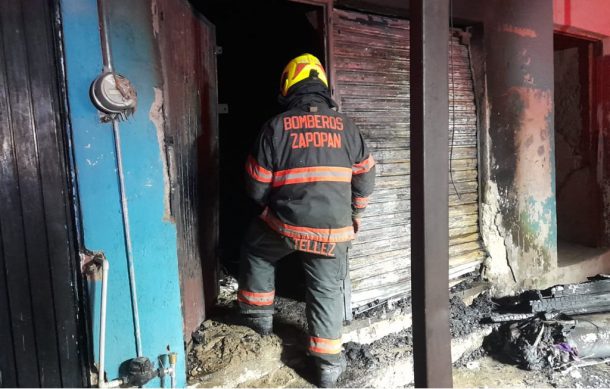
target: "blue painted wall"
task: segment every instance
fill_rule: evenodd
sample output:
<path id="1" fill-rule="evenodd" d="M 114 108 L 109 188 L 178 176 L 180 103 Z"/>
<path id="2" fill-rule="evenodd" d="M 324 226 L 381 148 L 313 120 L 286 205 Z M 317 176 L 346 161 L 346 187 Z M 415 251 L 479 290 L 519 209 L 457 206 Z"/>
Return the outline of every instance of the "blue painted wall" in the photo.
<path id="1" fill-rule="evenodd" d="M 164 220 L 164 192 L 163 167 L 156 127 L 149 118 L 149 111 L 154 99 L 154 88 L 162 86 L 157 51 L 153 39 L 150 2 L 143 0 L 119 1 L 108 1 L 110 37 L 114 68 L 134 83 L 138 96 L 138 105 L 135 115 L 120 124 L 126 190 L 128 201 L 140 320 L 143 354 L 156 363 L 159 355 L 167 352 L 168 347 L 179 354 L 177 386 L 185 386 L 185 361 L 175 225 Z M 136 356 L 135 341 L 121 213 L 119 190 L 111 124 L 103 124 L 89 98 L 89 85 L 103 70 L 98 25 L 97 4 L 95 0 L 61 0 L 63 23 L 70 116 L 85 247 L 91 251 L 103 251 L 110 264 L 108 300 L 106 373 L 109 379 L 117 378 L 120 363 Z M 92 285 L 91 294 L 94 311 L 92 315 L 96 363 L 98 333 L 99 285 Z M 150 386 L 160 386 L 159 380 L 151 382 Z"/>

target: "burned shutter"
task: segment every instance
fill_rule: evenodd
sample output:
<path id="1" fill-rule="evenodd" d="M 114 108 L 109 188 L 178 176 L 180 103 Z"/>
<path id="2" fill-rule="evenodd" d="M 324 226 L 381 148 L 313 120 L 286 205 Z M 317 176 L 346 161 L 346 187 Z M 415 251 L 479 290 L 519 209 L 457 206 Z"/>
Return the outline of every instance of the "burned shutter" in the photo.
<path id="1" fill-rule="evenodd" d="M 356 308 L 376 300 L 382 300 L 403 294 L 410 289 L 410 265 L 409 110 L 409 21 L 334 9 L 333 20 L 331 56 L 335 95 L 343 111 L 353 119 L 365 137 L 377 163 L 377 187 L 363 218 L 363 227 L 351 251 L 352 308 Z M 476 115 L 471 72 L 467 47 L 461 44 L 457 38 L 452 38 L 450 49 L 453 66 L 450 82 L 449 136 L 453 144 L 449 149 L 453 174 L 449 185 L 450 277 L 454 278 L 475 269 L 484 257 L 478 226 L 478 199 Z"/>

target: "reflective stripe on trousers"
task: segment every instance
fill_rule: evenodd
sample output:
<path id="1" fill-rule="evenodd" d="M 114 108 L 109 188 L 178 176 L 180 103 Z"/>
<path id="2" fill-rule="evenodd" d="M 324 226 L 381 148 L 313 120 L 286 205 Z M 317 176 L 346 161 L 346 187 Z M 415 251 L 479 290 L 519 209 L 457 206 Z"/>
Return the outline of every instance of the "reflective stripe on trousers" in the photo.
<path id="1" fill-rule="evenodd" d="M 341 332 L 343 320 L 344 304 L 342 285 L 347 273 L 347 254 L 349 243 L 337 243 L 334 252 L 335 258 L 313 253 L 299 252 L 305 273 L 306 295 L 306 313 L 310 338 L 309 353 L 318 358 L 334 363 L 341 356 Z M 297 251 L 293 241 L 278 234 L 257 217 L 253 222 L 246 236 L 242 250 L 239 286 L 240 293 L 239 304 L 242 314 L 263 315 L 271 315 L 275 311 L 271 294 L 275 287 L 275 267 L 278 261 L 289 254 Z M 285 260 L 300 260 L 297 258 L 291 257 Z"/>

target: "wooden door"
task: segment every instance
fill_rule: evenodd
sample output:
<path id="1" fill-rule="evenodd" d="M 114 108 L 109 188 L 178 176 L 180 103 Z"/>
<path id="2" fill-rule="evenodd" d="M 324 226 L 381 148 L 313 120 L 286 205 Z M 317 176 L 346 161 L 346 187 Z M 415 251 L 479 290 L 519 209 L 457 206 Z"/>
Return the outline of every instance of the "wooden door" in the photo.
<path id="1" fill-rule="evenodd" d="M 178 250 L 185 339 L 190 339 L 190 335 L 202 322 L 217 296 L 218 282 L 218 153 L 217 88 L 215 28 L 185 0 L 155 1 L 156 36 L 159 42 L 164 84 L 163 93 L 164 142 L 170 194 L 170 219 L 176 223 L 178 234 Z"/>

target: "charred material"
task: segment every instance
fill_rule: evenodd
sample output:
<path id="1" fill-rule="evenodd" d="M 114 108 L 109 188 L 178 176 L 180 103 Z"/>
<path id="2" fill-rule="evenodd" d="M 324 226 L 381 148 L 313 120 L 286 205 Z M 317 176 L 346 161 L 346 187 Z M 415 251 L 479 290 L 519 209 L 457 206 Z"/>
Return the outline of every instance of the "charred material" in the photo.
<path id="1" fill-rule="evenodd" d="M 543 290 L 535 290 L 527 291 L 516 297 L 497 299 L 498 307 L 490 316 L 493 322 L 502 322 L 527 319 L 534 316 L 538 313 L 545 313 L 547 318 L 555 317 L 560 313 L 568 315 L 579 315 L 610 311 L 610 279 L 605 277 L 598 277 L 585 283 L 575 284 L 559 285 Z"/>
<path id="2" fill-rule="evenodd" d="M 564 326 L 563 322 L 545 322 L 539 318 L 531 318 L 524 321 L 501 325 L 485 340 L 484 347 L 490 354 L 507 358 L 511 362 L 516 363 L 519 367 L 529 370 L 540 370 L 544 368 L 555 368 L 568 363 L 576 357 L 576 352 L 567 344 L 565 335 L 563 331 Z"/>
<path id="3" fill-rule="evenodd" d="M 607 322 L 599 320 L 574 320 L 568 317 L 561 320 L 545 320 L 541 317 L 534 317 L 523 321 L 503 324 L 486 339 L 484 345 L 485 350 L 496 357 L 502 357 L 524 369 L 531 370 L 553 369 L 557 370 L 580 364 L 584 359 L 603 358 L 610 358 L 610 327 Z"/>
<path id="4" fill-rule="evenodd" d="M 458 337 L 467 335 L 484 326 L 484 318 L 489 317 L 492 310 L 492 302 L 489 293 L 483 293 L 474 300 L 471 305 L 467 305 L 459 296 L 455 295 L 450 299 L 450 329 L 452 337 Z"/>

